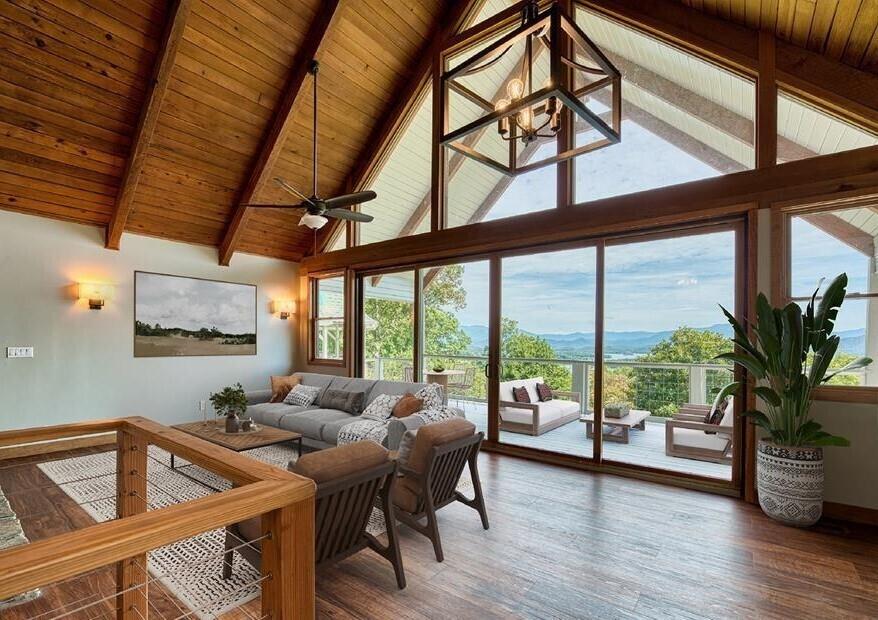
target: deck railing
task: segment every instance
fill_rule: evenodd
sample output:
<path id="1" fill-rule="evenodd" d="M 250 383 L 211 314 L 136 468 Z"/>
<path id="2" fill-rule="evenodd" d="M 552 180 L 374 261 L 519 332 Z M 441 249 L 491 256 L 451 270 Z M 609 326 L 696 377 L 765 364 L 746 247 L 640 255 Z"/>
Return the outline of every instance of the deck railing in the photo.
<path id="1" fill-rule="evenodd" d="M 262 517 L 262 548 L 261 577 L 255 581 L 261 588 L 261 618 L 283 619 L 314 618 L 314 482 L 141 417 L 124 418 L 48 427 L 0 432 L 0 448 L 62 439 L 107 432 L 116 434 L 116 519 L 0 551 L 0 601 L 109 566 L 115 566 L 115 593 L 96 601 L 105 605 L 109 598 L 119 620 L 158 618 L 149 597 L 149 584 L 156 582 L 147 575 L 147 554 L 152 550 L 253 517 Z M 148 503 L 148 447 L 152 444 L 230 481 L 232 489 L 153 510 Z M 72 609 L 62 605 L 57 614 L 40 610 L 40 619 L 69 617 Z M 89 617 L 93 617 L 89 602 L 79 609 Z M 199 610 L 191 610 L 178 617 L 198 617 Z"/>
<path id="2" fill-rule="evenodd" d="M 622 402 L 650 410 L 655 416 L 668 417 L 683 403 L 710 404 L 720 387 L 732 379 L 732 367 L 727 365 L 704 363 L 660 363 L 623 360 L 612 360 L 605 363 L 604 402 Z M 555 388 L 579 392 L 583 403 L 587 401 L 590 409 L 593 405 L 594 361 L 584 360 L 520 358 L 503 358 L 504 375 L 511 379 L 522 379 L 531 376 L 543 375 L 554 366 L 555 381 L 565 382 Z M 474 373 L 472 386 L 466 389 L 449 386 L 449 398 L 484 402 L 486 398 L 486 383 L 483 370 L 488 360 L 485 356 L 442 354 L 424 356 L 424 372 L 439 363 L 448 368 L 465 369 L 472 366 Z M 377 357 L 366 359 L 365 377 L 404 381 L 405 367 L 412 367 L 412 360 L 402 358 Z M 559 374 L 557 366 L 563 369 Z"/>

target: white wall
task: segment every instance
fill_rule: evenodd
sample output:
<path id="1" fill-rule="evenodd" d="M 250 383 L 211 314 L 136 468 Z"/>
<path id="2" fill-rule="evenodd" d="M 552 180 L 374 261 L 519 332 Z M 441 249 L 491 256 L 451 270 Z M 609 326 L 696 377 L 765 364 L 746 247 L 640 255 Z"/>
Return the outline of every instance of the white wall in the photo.
<path id="1" fill-rule="evenodd" d="M 249 390 L 267 387 L 269 375 L 289 373 L 293 364 L 296 318 L 285 322 L 270 314 L 271 298 L 296 298 L 299 265 L 290 262 L 246 255 L 235 255 L 231 267 L 218 267 L 216 249 L 129 235 L 123 237 L 121 252 L 104 250 L 102 229 L 0 211 L 0 430 L 138 414 L 169 424 L 197 418 L 197 402 L 223 386 L 239 381 Z M 136 269 L 257 285 L 258 356 L 133 358 L 133 274 Z M 115 284 L 114 296 L 101 311 L 89 310 L 87 302 L 74 300 L 71 285 L 81 280 Z M 34 359 L 6 359 L 7 346 L 35 346 Z"/>
<path id="2" fill-rule="evenodd" d="M 826 501 L 878 509 L 878 486 L 875 482 L 878 477 L 878 405 L 816 401 L 812 410 L 815 419 L 823 425 L 826 431 L 848 438 L 852 445 L 846 448 L 832 447 L 825 448 L 826 488 L 825 497 Z M 770 211 L 763 208 L 759 218 L 758 277 L 759 290 L 770 296 L 772 269 Z M 825 274 L 830 277 L 837 274 Z"/>

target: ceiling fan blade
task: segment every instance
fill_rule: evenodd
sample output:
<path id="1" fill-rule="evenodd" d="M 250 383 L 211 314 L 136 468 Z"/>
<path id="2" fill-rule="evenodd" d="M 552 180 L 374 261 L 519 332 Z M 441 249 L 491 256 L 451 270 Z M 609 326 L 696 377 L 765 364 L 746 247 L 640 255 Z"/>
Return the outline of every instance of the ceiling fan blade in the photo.
<path id="1" fill-rule="evenodd" d="M 336 209 L 358 204 L 374 200 L 377 196 L 376 192 L 369 190 L 365 191 L 349 194 L 339 196 L 325 200 L 327 208 L 332 209 Z"/>
<path id="2" fill-rule="evenodd" d="M 314 205 L 313 201 L 308 197 L 299 191 L 294 187 L 279 177 L 275 177 L 275 181 L 279 186 L 302 199 L 303 201 Z"/>
<path id="3" fill-rule="evenodd" d="M 323 215 L 327 217 L 331 217 L 339 219 L 365 223 L 372 222 L 375 217 L 364 213 L 353 211 L 346 209 L 336 208 L 327 210 Z"/>

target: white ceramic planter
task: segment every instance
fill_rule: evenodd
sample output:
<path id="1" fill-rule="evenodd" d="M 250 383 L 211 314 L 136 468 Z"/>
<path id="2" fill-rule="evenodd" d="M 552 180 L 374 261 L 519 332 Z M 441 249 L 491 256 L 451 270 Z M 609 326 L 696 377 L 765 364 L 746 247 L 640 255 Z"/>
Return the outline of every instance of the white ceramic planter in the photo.
<path id="1" fill-rule="evenodd" d="M 789 525 L 803 527 L 814 525 L 820 518 L 822 514 L 824 486 L 824 468 L 822 447 L 792 447 L 780 446 L 765 440 L 759 442 L 757 454 L 757 487 L 760 506 L 768 516 Z"/>

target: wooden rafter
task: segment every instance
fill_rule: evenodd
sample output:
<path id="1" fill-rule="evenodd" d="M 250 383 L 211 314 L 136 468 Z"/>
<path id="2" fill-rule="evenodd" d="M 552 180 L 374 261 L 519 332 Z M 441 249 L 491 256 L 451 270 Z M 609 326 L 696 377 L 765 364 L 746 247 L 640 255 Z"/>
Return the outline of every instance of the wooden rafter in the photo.
<path id="1" fill-rule="evenodd" d="M 299 50 L 294 61 L 284 89 L 283 95 L 274 113 L 272 122 L 263 138 L 247 179 L 239 193 L 238 204 L 229 223 L 219 250 L 219 263 L 228 266 L 239 243 L 252 211 L 248 206 L 264 187 L 282 150 L 293 121 L 292 112 L 308 76 L 311 61 L 318 56 L 338 13 L 340 0 L 322 0 L 317 14 L 309 29 L 309 33 Z"/>
<path id="2" fill-rule="evenodd" d="M 409 78 L 401 83 L 401 94 L 396 104 L 388 107 L 367 141 L 363 151 L 357 161 L 361 162 L 348 178 L 346 185 L 347 191 L 359 191 L 367 186 L 377 175 L 383 163 L 397 142 L 403 130 L 409 123 L 427 89 L 430 82 L 435 54 L 439 53 L 444 42 L 449 35 L 458 31 L 480 10 L 487 0 L 447 0 L 446 16 L 419 55 L 420 60 Z M 323 252 L 334 240 L 342 225 L 341 221 L 335 220 L 318 232 L 317 244 L 317 252 Z"/>
<path id="3" fill-rule="evenodd" d="M 827 212 L 811 213 L 802 216 L 806 221 L 869 258 L 875 257 L 874 237 L 865 231 L 850 223 L 835 214 Z"/>
<path id="4" fill-rule="evenodd" d="M 113 214 L 106 230 L 105 246 L 109 249 L 118 250 L 127 221 L 132 209 L 136 190 L 159 117 L 162 104 L 165 97 L 179 46 L 192 6 L 191 0 L 173 0 L 170 5 L 166 24 L 161 45 L 156 56 L 152 75 L 148 85 L 128 157 L 116 197 Z"/>

